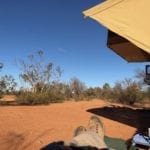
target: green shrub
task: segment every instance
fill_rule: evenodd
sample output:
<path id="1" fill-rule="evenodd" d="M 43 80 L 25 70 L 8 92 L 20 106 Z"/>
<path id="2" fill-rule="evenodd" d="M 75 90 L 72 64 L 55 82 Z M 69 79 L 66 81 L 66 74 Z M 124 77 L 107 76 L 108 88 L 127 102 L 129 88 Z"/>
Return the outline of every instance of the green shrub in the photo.
<path id="1" fill-rule="evenodd" d="M 18 96 L 16 102 L 17 100 L 17 104 L 24 105 L 36 105 L 45 104 L 54 103 L 61 102 L 65 99 L 64 98 L 61 94 L 56 94 L 49 92 L 41 92 L 37 93 L 33 92 L 23 92 L 19 95 Z"/>
<path id="2" fill-rule="evenodd" d="M 29 105 L 44 104 L 48 104 L 49 102 L 49 101 L 48 97 L 46 93 L 36 93 L 28 92 L 24 92 L 19 95 L 18 96 L 16 100 L 18 104 L 25 105 Z"/>
<path id="3" fill-rule="evenodd" d="M 65 99 L 65 95 L 61 93 L 59 93 L 49 92 L 50 101 L 48 102 L 52 103 L 56 103 L 63 102 Z"/>

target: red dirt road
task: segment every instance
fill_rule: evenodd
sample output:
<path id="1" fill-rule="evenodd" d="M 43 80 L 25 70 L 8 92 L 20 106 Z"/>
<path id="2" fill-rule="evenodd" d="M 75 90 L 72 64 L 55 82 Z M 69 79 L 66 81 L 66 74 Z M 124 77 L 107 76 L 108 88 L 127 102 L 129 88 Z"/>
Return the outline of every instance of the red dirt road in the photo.
<path id="1" fill-rule="evenodd" d="M 6 106 L 0 107 L 0 150 L 38 150 L 43 146 L 53 141 L 62 140 L 67 140 L 71 138 L 74 128 L 78 126 L 78 125 L 82 125 L 87 126 L 88 121 L 90 116 L 95 114 L 88 111 L 89 109 L 102 108 L 105 106 L 110 106 L 110 104 L 103 101 L 97 100 L 91 101 L 69 102 L 47 105 L 49 106 Z M 114 120 L 109 119 L 102 116 L 98 115 L 102 120 L 104 124 L 105 128 L 105 132 L 108 136 L 121 138 L 125 139 L 129 139 L 133 135 L 136 130 L 135 128 Z"/>

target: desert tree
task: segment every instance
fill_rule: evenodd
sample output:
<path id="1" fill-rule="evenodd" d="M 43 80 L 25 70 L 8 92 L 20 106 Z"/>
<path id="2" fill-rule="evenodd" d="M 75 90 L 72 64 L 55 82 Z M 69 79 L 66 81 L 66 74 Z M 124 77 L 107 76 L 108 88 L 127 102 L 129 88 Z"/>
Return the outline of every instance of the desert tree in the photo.
<path id="1" fill-rule="evenodd" d="M 77 78 L 75 77 L 74 77 L 70 79 L 70 87 L 73 95 L 78 96 L 82 93 L 83 93 L 84 90 L 85 92 L 86 88 L 86 87 L 84 83 Z"/>
<path id="2" fill-rule="evenodd" d="M 23 81 L 29 84 L 34 92 L 42 92 L 46 90 L 49 85 L 50 85 L 52 81 L 57 80 L 61 77 L 62 71 L 62 70 L 58 65 L 56 68 L 52 62 L 45 62 L 44 57 L 44 53 L 41 49 L 34 54 L 29 55 L 26 61 L 22 59 L 19 61 L 19 65 L 22 72 L 20 75 L 20 78 L 24 80 Z"/>
<path id="3" fill-rule="evenodd" d="M 145 97 L 147 99 L 150 101 L 150 85 L 147 84 L 144 79 L 145 79 L 146 75 L 146 72 L 145 71 L 141 69 L 137 69 L 135 72 L 135 76 L 138 82 L 141 86 Z"/>
<path id="4" fill-rule="evenodd" d="M 15 81 L 15 80 L 12 75 L 5 75 L 1 77 L 0 80 L 0 92 L 3 93 L 10 93 L 15 91 L 17 84 Z"/>
<path id="5" fill-rule="evenodd" d="M 143 92 L 141 90 L 141 85 L 136 81 L 130 78 L 127 78 L 121 81 L 118 81 L 116 82 L 113 90 L 114 92 L 114 98 L 118 101 L 122 103 L 124 103 L 132 105 L 136 102 L 138 102 L 142 100 L 143 98 Z"/>
<path id="6" fill-rule="evenodd" d="M 136 69 L 135 72 L 135 76 L 134 76 L 137 80 L 141 86 L 145 86 L 146 84 L 144 81 L 145 75 L 145 71 L 141 69 Z"/>
<path id="7" fill-rule="evenodd" d="M 7 94 L 15 91 L 17 84 L 13 76 L 11 75 L 2 75 L 4 76 L 0 76 L 0 95 L 4 94 L 8 93 Z M 4 66 L 4 64 L 2 63 L 0 63 L 0 72 Z"/>
<path id="8" fill-rule="evenodd" d="M 106 82 L 106 84 L 105 82 L 102 88 L 102 98 L 106 99 L 104 98 L 109 99 L 110 99 L 112 94 L 112 89 L 109 83 Z"/>

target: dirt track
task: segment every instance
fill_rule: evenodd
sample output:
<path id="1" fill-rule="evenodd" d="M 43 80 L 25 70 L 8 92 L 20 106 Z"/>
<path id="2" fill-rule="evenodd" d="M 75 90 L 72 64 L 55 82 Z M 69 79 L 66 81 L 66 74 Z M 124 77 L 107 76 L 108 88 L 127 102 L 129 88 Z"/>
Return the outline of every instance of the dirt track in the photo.
<path id="1" fill-rule="evenodd" d="M 104 107 L 113 107 L 109 104 L 99 100 L 94 100 L 92 101 L 72 102 L 68 102 L 57 104 L 53 104 L 46 106 L 8 106 L 0 107 L 0 144 L 1 150 L 37 150 L 43 146 L 53 141 L 60 140 L 67 140 L 71 138 L 74 128 L 79 125 L 83 125 L 86 126 L 88 122 L 90 115 L 97 114 L 98 110 Z M 133 135 L 136 130 L 134 126 L 130 125 L 130 126 L 115 119 L 114 120 L 110 119 L 111 115 L 108 117 L 98 114 L 98 115 L 102 120 L 104 124 L 105 128 L 106 135 L 125 139 L 129 139 Z"/>

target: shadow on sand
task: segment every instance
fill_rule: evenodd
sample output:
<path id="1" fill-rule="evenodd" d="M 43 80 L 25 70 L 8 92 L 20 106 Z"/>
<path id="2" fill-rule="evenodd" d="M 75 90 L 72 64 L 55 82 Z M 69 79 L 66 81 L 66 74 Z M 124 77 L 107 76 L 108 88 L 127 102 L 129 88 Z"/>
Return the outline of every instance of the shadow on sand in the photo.
<path id="1" fill-rule="evenodd" d="M 112 105 L 108 106 L 100 108 L 96 108 L 88 109 L 87 111 L 94 114 L 107 118 L 111 119 L 112 120 L 117 121 L 124 124 L 137 128 L 137 132 L 142 132 L 147 131 L 148 127 L 150 127 L 150 108 L 148 109 L 133 109 L 128 107 L 124 107 Z"/>
<path id="2" fill-rule="evenodd" d="M 25 138 L 23 134 L 19 134 L 15 132 L 9 132 L 7 135 L 0 140 L 0 149 L 7 150 L 16 150 L 21 149 L 21 147 L 24 142 Z"/>
<path id="3" fill-rule="evenodd" d="M 35 137 L 32 139 L 29 138 L 29 134 L 27 132 L 25 133 L 18 133 L 14 131 L 9 132 L 5 135 L 6 136 L 0 137 L 0 150 L 23 150 L 32 149 L 32 146 L 33 148 L 35 143 L 40 143 L 40 141 L 44 135 L 45 136 L 50 130 L 51 132 L 51 129 L 47 129 L 49 130 L 46 130 L 40 134 L 37 135 L 37 137 Z"/>

